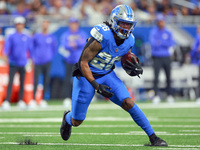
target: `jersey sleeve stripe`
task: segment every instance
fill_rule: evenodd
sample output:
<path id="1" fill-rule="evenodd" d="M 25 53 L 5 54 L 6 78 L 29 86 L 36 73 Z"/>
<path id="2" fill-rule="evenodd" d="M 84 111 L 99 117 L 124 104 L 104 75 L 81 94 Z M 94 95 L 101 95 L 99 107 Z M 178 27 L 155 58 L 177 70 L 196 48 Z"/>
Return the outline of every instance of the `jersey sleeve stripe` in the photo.
<path id="1" fill-rule="evenodd" d="M 97 41 L 102 42 L 103 38 L 103 35 L 99 32 L 98 32 L 96 28 L 93 28 L 90 33 L 91 33 L 91 34 Z"/>

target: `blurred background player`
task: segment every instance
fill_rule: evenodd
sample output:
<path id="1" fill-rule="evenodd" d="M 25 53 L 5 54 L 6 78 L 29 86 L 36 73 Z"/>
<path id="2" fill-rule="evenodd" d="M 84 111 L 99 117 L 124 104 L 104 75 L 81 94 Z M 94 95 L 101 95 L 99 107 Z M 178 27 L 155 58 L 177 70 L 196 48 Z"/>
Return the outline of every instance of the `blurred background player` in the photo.
<path id="1" fill-rule="evenodd" d="M 25 28 L 25 18 L 20 16 L 19 16 L 14 19 L 14 22 L 16 29 L 17 30 L 6 39 L 5 44 L 4 54 L 8 61 L 9 65 L 9 82 L 7 91 L 7 95 L 5 100 L 2 105 L 2 109 L 7 110 L 11 109 L 10 108 L 10 101 L 12 89 L 13 81 L 15 73 L 17 73 L 18 72 L 20 76 L 20 85 L 19 100 L 18 105 L 21 109 L 25 109 L 26 107 L 26 105 L 24 101 L 23 100 L 24 87 L 25 71 L 25 67 L 27 63 L 28 57 L 28 53 L 30 53 L 31 47 L 31 39 L 28 35 L 23 33 L 23 31 Z"/>
<path id="2" fill-rule="evenodd" d="M 153 103 L 159 103 L 161 100 L 159 95 L 158 94 L 159 88 L 158 90 L 159 74 L 161 69 L 163 68 L 165 72 L 166 77 L 166 81 L 167 85 L 166 90 L 168 96 L 167 97 L 167 102 L 171 102 L 170 103 L 174 102 L 174 98 L 172 97 L 171 84 L 171 58 L 170 58 L 173 52 L 173 48 L 174 42 L 172 34 L 166 27 L 165 24 L 165 19 L 164 15 L 160 14 L 158 14 L 156 20 L 156 24 L 157 26 L 151 30 L 150 35 L 150 39 L 149 39 L 151 46 L 151 53 L 153 61 L 154 79 L 154 86 L 153 88 L 155 93 L 155 97 L 153 99 Z"/>
<path id="3" fill-rule="evenodd" d="M 47 91 L 49 86 L 50 78 L 50 72 L 51 62 L 56 51 L 57 47 L 56 48 L 57 43 L 55 37 L 50 34 L 49 33 L 49 26 L 50 24 L 48 20 L 44 20 L 42 23 L 41 30 L 43 30 L 39 33 L 36 33 L 33 37 L 33 45 L 32 54 L 34 66 L 34 99 L 30 104 L 33 109 L 36 105 L 36 101 L 34 101 L 36 98 L 36 93 L 38 85 L 39 76 L 42 75 L 43 75 L 43 94 L 42 101 L 40 101 L 39 105 L 42 107 L 47 107 L 47 103 L 45 99 L 45 94 Z"/>
<path id="4" fill-rule="evenodd" d="M 64 56 L 64 60 L 66 72 L 64 83 L 63 91 L 63 95 L 65 98 L 63 103 L 65 108 L 71 106 L 72 80 L 72 66 L 77 62 L 78 62 L 80 56 L 83 48 L 86 42 L 87 37 L 86 36 L 85 32 L 81 31 L 79 27 L 79 21 L 77 18 L 71 17 L 69 20 L 69 29 L 62 35 L 61 40 L 61 45 L 59 50 L 60 54 Z"/>
<path id="5" fill-rule="evenodd" d="M 198 25 L 197 30 L 197 34 L 192 47 L 191 53 L 191 57 L 192 63 L 197 64 L 199 67 L 199 74 L 198 79 L 199 85 L 197 89 L 198 89 L 197 92 L 197 99 L 196 101 L 199 106 L 200 104 L 200 25 Z"/>

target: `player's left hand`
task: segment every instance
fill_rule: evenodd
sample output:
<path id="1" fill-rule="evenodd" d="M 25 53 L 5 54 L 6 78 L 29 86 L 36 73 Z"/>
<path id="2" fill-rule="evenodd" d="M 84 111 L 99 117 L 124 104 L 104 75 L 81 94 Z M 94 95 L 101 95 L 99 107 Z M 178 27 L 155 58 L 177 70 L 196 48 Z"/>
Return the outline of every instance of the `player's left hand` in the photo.
<path id="1" fill-rule="evenodd" d="M 108 90 L 111 90 L 111 88 L 105 85 L 99 84 L 98 88 L 97 88 L 97 93 L 98 93 L 104 96 L 104 97 L 109 98 L 113 96 L 113 93 L 109 91 Z M 108 90 L 107 89 L 108 89 Z"/>
<path id="2" fill-rule="evenodd" d="M 127 71 L 131 71 L 132 72 L 128 75 L 135 76 L 137 75 L 140 79 L 140 76 L 138 75 L 143 74 L 143 70 L 141 66 L 140 60 L 137 58 L 137 63 L 136 61 L 132 56 L 131 60 L 132 58 L 132 62 L 128 60 L 126 60 L 126 63 L 124 65 L 125 70 Z"/>

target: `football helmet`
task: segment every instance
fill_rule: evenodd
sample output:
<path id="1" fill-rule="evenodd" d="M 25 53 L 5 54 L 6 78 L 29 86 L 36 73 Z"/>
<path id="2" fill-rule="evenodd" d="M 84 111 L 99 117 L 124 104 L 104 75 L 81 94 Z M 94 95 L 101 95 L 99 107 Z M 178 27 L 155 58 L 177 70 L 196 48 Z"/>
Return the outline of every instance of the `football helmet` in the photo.
<path id="1" fill-rule="evenodd" d="M 110 15 L 110 21 L 109 19 L 111 26 L 111 27 L 118 36 L 119 37 L 122 39 L 128 38 L 131 33 L 132 33 L 137 22 L 136 21 L 135 16 L 133 11 L 129 6 L 125 5 L 119 5 L 115 7 L 112 11 Z M 120 26 L 120 22 L 124 23 L 128 23 L 130 26 L 130 28 L 129 29 L 125 29 L 121 27 Z"/>

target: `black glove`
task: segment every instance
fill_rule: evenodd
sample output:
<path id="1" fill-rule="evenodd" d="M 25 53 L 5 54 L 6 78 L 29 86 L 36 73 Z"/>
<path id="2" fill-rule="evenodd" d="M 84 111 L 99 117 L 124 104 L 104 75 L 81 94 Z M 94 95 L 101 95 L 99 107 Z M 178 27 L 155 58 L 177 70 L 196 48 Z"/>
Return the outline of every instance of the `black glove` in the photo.
<path id="1" fill-rule="evenodd" d="M 99 84 L 94 80 L 91 82 L 91 85 L 98 91 L 96 92 L 102 95 L 107 98 L 109 98 L 113 96 L 113 93 L 107 90 L 111 90 L 111 88 L 105 85 Z"/>
<path id="2" fill-rule="evenodd" d="M 97 93 L 98 93 L 104 96 L 105 97 L 109 98 L 113 96 L 113 93 L 108 91 L 109 90 L 105 90 L 107 89 L 111 90 L 111 88 L 105 85 L 99 84 L 97 91 Z"/>
<path id="3" fill-rule="evenodd" d="M 127 73 L 131 76 L 136 76 L 137 75 L 140 79 L 140 76 L 139 75 L 143 73 L 143 69 L 142 69 L 140 61 L 138 57 L 137 58 L 137 63 L 136 61 L 132 56 L 131 58 L 133 62 L 131 62 L 128 60 L 126 60 L 126 64 L 125 62 L 124 67 Z"/>

